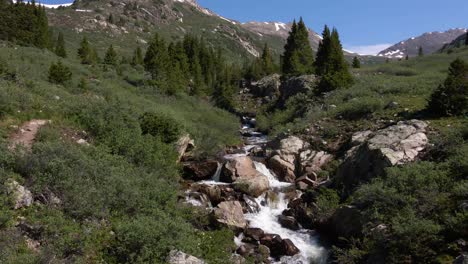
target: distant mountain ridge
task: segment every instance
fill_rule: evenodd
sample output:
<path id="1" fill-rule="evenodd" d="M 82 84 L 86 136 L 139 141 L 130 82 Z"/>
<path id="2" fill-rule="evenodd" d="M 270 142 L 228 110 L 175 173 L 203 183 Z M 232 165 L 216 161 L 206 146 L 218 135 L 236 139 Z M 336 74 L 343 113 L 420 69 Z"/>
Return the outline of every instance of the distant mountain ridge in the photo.
<path id="1" fill-rule="evenodd" d="M 418 55 L 419 47 L 422 47 L 424 54 L 430 54 L 436 52 L 442 48 L 446 44 L 450 43 L 462 34 L 467 32 L 467 29 L 461 28 L 455 28 L 457 29 L 452 29 L 442 32 L 431 32 L 425 33 L 419 36 L 410 38 L 406 40 L 400 42 L 378 53 L 378 57 L 397 58 L 403 58 L 408 55 L 409 57 L 413 57 Z"/>

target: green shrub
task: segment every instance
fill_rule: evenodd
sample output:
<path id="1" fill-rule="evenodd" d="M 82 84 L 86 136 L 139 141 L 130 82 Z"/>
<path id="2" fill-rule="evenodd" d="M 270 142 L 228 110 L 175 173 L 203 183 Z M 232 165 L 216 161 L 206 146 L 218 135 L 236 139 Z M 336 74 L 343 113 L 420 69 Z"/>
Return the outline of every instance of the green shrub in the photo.
<path id="1" fill-rule="evenodd" d="M 181 128 L 177 121 L 170 117 L 162 114 L 151 113 L 147 112 L 139 118 L 140 124 L 141 129 L 143 134 L 148 134 L 161 139 L 163 142 L 168 143 L 174 142 L 178 139 L 181 134 L 182 129 Z"/>
<path id="2" fill-rule="evenodd" d="M 48 78 L 49 82 L 57 84 L 62 84 L 62 85 L 71 80 L 72 74 L 71 70 L 67 66 L 63 65 L 61 61 L 56 62 L 58 63 L 54 63 L 50 66 Z"/>
<path id="3" fill-rule="evenodd" d="M 355 99 L 350 101 L 342 106 L 338 107 L 338 115 L 347 120 L 354 120 L 367 118 L 377 111 L 383 108 L 382 101 L 369 98 L 361 98 Z"/>

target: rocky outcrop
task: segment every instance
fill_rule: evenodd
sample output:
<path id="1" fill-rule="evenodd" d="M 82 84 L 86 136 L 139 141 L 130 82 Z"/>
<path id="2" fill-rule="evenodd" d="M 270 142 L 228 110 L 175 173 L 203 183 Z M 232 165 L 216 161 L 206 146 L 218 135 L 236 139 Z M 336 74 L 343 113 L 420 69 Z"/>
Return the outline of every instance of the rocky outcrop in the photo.
<path id="1" fill-rule="evenodd" d="M 263 175 L 258 175 L 254 177 L 244 178 L 238 178 L 234 183 L 234 189 L 245 194 L 255 197 L 258 197 L 264 193 L 269 190 L 270 186 L 269 181 L 267 177 Z"/>
<path id="2" fill-rule="evenodd" d="M 236 201 L 225 201 L 227 202 L 222 202 L 214 209 L 213 213 L 216 220 L 219 224 L 226 226 L 231 229 L 236 230 L 243 230 L 246 226 L 246 221 L 244 217 L 243 210 L 240 202 Z"/>
<path id="3" fill-rule="evenodd" d="M 14 205 L 13 204 L 14 209 L 19 209 L 25 207 L 30 207 L 33 202 L 33 198 L 32 194 L 28 189 L 21 185 L 16 181 L 9 179 L 11 180 L 7 180 L 5 184 L 7 192 L 12 197 Z"/>
<path id="4" fill-rule="evenodd" d="M 172 250 L 169 254 L 167 261 L 170 264 L 205 264 L 205 261 L 204 261 L 193 256 L 187 254 L 181 251 L 176 250 Z"/>
<path id="5" fill-rule="evenodd" d="M 294 136 L 291 136 L 271 143 L 268 146 L 273 149 L 268 162 L 270 168 L 279 178 L 282 181 L 294 183 L 296 179 L 303 176 L 309 179 L 304 187 L 311 185 L 319 185 L 317 175 L 323 166 L 333 158 L 331 155 L 323 151 L 310 150 L 310 145 L 299 138 Z"/>
<path id="6" fill-rule="evenodd" d="M 281 100 L 284 102 L 290 97 L 300 93 L 307 93 L 312 92 L 315 88 L 317 83 L 317 79 L 316 76 L 312 75 L 302 75 L 304 76 L 293 77 L 283 82 L 280 88 Z"/>
<path id="7" fill-rule="evenodd" d="M 345 184 L 346 187 L 351 188 L 364 181 L 367 181 L 374 177 L 383 173 L 386 167 L 404 164 L 415 160 L 420 152 L 425 149 L 428 143 L 428 139 L 426 134 L 427 123 L 417 120 L 411 120 L 409 121 L 402 121 L 397 124 L 373 133 L 369 131 L 359 132 L 353 135 L 351 144 L 354 145 L 348 152 L 344 161 L 338 170 L 337 179 Z"/>
<path id="8" fill-rule="evenodd" d="M 205 160 L 207 161 L 187 162 L 183 163 L 183 166 L 184 178 L 187 179 L 195 181 L 199 181 L 211 179 L 215 174 L 217 170 L 220 165 L 216 160 Z"/>
<path id="9" fill-rule="evenodd" d="M 179 138 L 179 139 L 175 144 L 175 149 L 178 154 L 178 162 L 180 162 L 185 154 L 188 152 L 194 148 L 195 148 L 195 144 L 193 138 L 192 140 L 189 134 L 186 134 Z"/>
<path id="10" fill-rule="evenodd" d="M 262 174 L 256 170 L 255 166 L 251 158 L 246 156 L 241 156 L 227 161 L 225 165 L 222 170 L 221 179 L 222 182 L 232 183 L 233 182 L 240 178 L 253 178 L 257 176 L 262 176 Z"/>
<path id="11" fill-rule="evenodd" d="M 274 75 L 267 76 L 263 78 L 257 82 L 252 83 L 250 87 L 250 93 L 258 97 L 268 97 L 272 98 L 280 96 L 279 95 L 279 88 L 281 84 L 280 75 L 278 74 L 272 74 Z"/>

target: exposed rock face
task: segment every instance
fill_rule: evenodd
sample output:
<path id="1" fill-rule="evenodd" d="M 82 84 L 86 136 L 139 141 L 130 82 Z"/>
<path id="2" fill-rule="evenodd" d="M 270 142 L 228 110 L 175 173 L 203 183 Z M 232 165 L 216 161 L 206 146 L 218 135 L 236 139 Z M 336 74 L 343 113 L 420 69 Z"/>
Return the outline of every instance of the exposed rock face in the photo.
<path id="1" fill-rule="evenodd" d="M 186 153 L 195 147 L 195 144 L 193 138 L 192 140 L 189 134 L 187 134 L 179 138 L 175 145 L 175 148 L 178 154 L 178 161 L 182 161 L 181 160 Z"/>
<path id="2" fill-rule="evenodd" d="M 363 225 L 363 218 L 360 212 L 356 207 L 352 206 L 344 206 L 339 208 L 338 208 L 332 217 L 331 221 L 332 227 L 335 233 L 336 237 L 345 237 L 358 236 L 361 234 Z"/>
<path id="3" fill-rule="evenodd" d="M 33 197 L 31 192 L 23 186 L 21 185 L 17 182 L 13 180 L 8 180 L 5 184 L 7 189 L 7 193 L 11 195 L 13 199 L 14 203 L 14 209 L 18 209 L 31 206 L 31 205 L 33 201 Z"/>
<path id="4" fill-rule="evenodd" d="M 307 93 L 312 92 L 315 88 L 317 82 L 317 78 L 313 75 L 302 75 L 304 76 L 293 77 L 283 82 L 280 88 L 281 99 L 283 102 L 285 101 L 290 97 L 300 93 Z"/>
<path id="5" fill-rule="evenodd" d="M 215 209 L 213 213 L 215 218 L 216 218 L 217 222 L 230 228 L 234 230 L 240 230 L 244 229 L 247 223 L 244 217 L 242 208 L 241 204 L 237 201 L 227 201 L 219 204 Z"/>
<path id="6" fill-rule="evenodd" d="M 263 175 L 258 175 L 252 178 L 241 178 L 237 179 L 234 183 L 234 189 L 241 192 L 249 195 L 254 197 L 258 197 L 264 193 L 264 192 L 268 191 L 270 186 L 269 181 L 267 177 Z"/>
<path id="7" fill-rule="evenodd" d="M 338 171 L 338 179 L 342 180 L 347 187 L 352 187 L 363 181 L 366 181 L 374 177 L 383 173 L 385 168 L 391 166 L 404 164 L 415 160 L 419 153 L 424 150 L 428 143 L 428 139 L 425 133 L 427 125 L 425 122 L 416 120 L 398 122 L 398 124 L 378 131 L 374 133 L 368 131 L 355 133 L 352 138 L 352 144 L 357 145 L 348 152 L 345 160 L 340 167 Z"/>
<path id="8" fill-rule="evenodd" d="M 281 84 L 280 75 L 278 74 L 272 74 L 274 75 L 267 76 L 263 78 L 257 82 L 251 84 L 250 91 L 251 94 L 258 97 L 268 97 L 272 98 L 280 96 L 279 95 L 279 88 Z"/>
<path id="9" fill-rule="evenodd" d="M 183 164 L 184 178 L 189 179 L 194 181 L 198 181 L 211 179 L 216 172 L 218 168 L 219 164 L 216 160 L 205 160 L 207 161 L 195 162 L 187 162 Z"/>
<path id="10" fill-rule="evenodd" d="M 181 251 L 175 250 L 174 250 L 170 252 L 170 253 L 167 260 L 169 264 L 205 264 L 205 261 L 199 259 L 193 256 L 187 254 Z"/>
<path id="11" fill-rule="evenodd" d="M 268 162 L 270 168 L 282 181 L 294 183 L 298 177 L 306 176 L 309 181 L 305 183 L 308 184 L 314 182 L 318 185 L 317 173 L 319 172 L 324 165 L 332 159 L 332 155 L 322 151 L 316 151 L 309 149 L 310 145 L 299 138 L 294 136 L 291 136 L 270 144 L 270 146 L 274 149 Z"/>
<path id="12" fill-rule="evenodd" d="M 221 176 L 221 181 L 231 183 L 235 181 L 239 178 L 253 178 L 257 176 L 261 176 L 262 174 L 256 170 L 254 163 L 250 157 L 245 156 L 243 157 L 237 157 L 233 159 L 228 161 L 223 168 Z"/>

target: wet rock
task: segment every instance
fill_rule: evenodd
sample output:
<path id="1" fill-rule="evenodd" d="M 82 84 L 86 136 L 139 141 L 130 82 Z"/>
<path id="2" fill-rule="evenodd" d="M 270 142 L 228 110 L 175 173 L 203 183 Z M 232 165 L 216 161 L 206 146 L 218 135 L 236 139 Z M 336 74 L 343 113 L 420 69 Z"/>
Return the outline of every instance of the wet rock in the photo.
<path id="1" fill-rule="evenodd" d="M 300 229 L 299 225 L 297 221 L 294 217 L 290 216 L 280 215 L 278 218 L 278 222 L 284 227 L 295 231 Z"/>
<path id="2" fill-rule="evenodd" d="M 352 206 L 342 206 L 336 210 L 331 219 L 331 223 L 336 237 L 348 237 L 359 236 L 362 232 L 364 221 L 363 217 L 360 211 L 356 207 Z"/>
<path id="3" fill-rule="evenodd" d="M 294 182 L 296 178 L 295 171 L 295 165 L 282 159 L 280 155 L 276 155 L 274 156 L 268 160 L 268 165 L 271 170 L 277 175 L 280 181 L 289 182 Z"/>
<path id="4" fill-rule="evenodd" d="M 283 102 L 284 102 L 290 97 L 300 93 L 307 93 L 311 92 L 315 89 L 317 81 L 317 78 L 313 75 L 304 75 L 302 76 L 294 77 L 290 78 L 284 82 L 282 84 L 280 88 L 280 97 Z"/>
<path id="5" fill-rule="evenodd" d="M 254 178 L 257 176 L 262 176 L 262 174 L 255 169 L 255 166 L 251 158 L 246 156 L 238 157 L 227 161 L 225 165 L 222 170 L 221 181 L 231 183 L 235 181 L 239 178 Z"/>
<path id="6" fill-rule="evenodd" d="M 14 209 L 19 209 L 25 207 L 30 207 L 33 202 L 33 197 L 31 192 L 26 188 L 14 180 L 11 179 L 6 181 L 5 185 L 7 190 L 7 193 L 12 197 L 14 205 L 13 204 Z"/>
<path id="7" fill-rule="evenodd" d="M 284 255 L 291 256 L 293 256 L 299 253 L 300 251 L 294 244 L 290 239 L 284 239 L 282 243 L 283 251 L 284 251 Z"/>
<path id="8" fill-rule="evenodd" d="M 266 246 L 262 245 L 259 245 L 257 250 L 259 254 L 261 257 L 261 261 L 264 263 L 269 263 L 269 260 L 268 260 L 271 254 L 271 253 L 270 249 Z"/>
<path id="9" fill-rule="evenodd" d="M 216 220 L 219 224 L 224 225 L 234 230 L 240 230 L 244 229 L 247 223 L 244 216 L 241 204 L 237 201 L 227 201 L 221 203 L 214 209 L 213 213 Z"/>
<path id="10" fill-rule="evenodd" d="M 272 74 L 274 75 L 267 76 L 263 78 L 257 82 L 251 84 L 250 91 L 254 96 L 261 97 L 268 97 L 273 98 L 279 96 L 279 88 L 281 84 L 280 75 L 278 74 Z"/>
<path id="11" fill-rule="evenodd" d="M 239 247 L 236 251 L 236 253 L 242 256 L 242 257 L 246 257 L 255 253 L 255 246 L 251 244 L 247 244 L 247 243 L 240 246 Z"/>
<path id="12" fill-rule="evenodd" d="M 422 150 L 424 150 L 428 143 L 428 139 L 425 133 L 426 131 L 427 123 L 417 120 L 412 120 L 408 121 L 402 121 L 397 124 L 370 134 L 368 131 L 362 132 L 353 136 L 352 143 L 355 144 L 363 143 L 352 148 L 347 154 L 345 160 L 338 169 L 337 179 L 343 182 L 348 189 L 354 187 L 361 182 L 370 180 L 377 175 L 381 175 L 386 167 L 404 164 L 414 161 Z"/>
<path id="13" fill-rule="evenodd" d="M 242 197 L 245 204 L 245 211 L 248 213 L 258 213 L 260 210 L 260 206 L 253 197 L 249 196 L 244 194 Z"/>
<path id="14" fill-rule="evenodd" d="M 210 208 L 212 206 L 210 200 L 206 194 L 197 192 L 192 192 L 188 191 L 186 194 L 186 202 L 194 206 L 206 208 Z"/>
<path id="15" fill-rule="evenodd" d="M 220 165 L 217 161 L 213 160 L 205 160 L 207 161 L 185 162 L 183 165 L 184 178 L 189 179 L 195 181 L 209 180 L 210 179 L 214 176 L 217 170 Z"/>
<path id="16" fill-rule="evenodd" d="M 175 149 L 178 154 L 178 162 L 180 162 L 185 154 L 196 147 L 193 139 L 192 140 L 189 134 L 187 134 L 183 136 L 179 138 L 179 139 L 175 144 Z"/>
<path id="17" fill-rule="evenodd" d="M 239 178 L 235 181 L 233 185 L 235 190 L 254 197 L 258 197 L 264 193 L 269 190 L 270 186 L 269 181 L 267 177 L 261 174 L 251 178 Z"/>
<path id="18" fill-rule="evenodd" d="M 187 254 L 181 251 L 175 250 L 174 250 L 169 253 L 169 255 L 166 261 L 170 264 L 205 264 L 205 261 L 204 261 L 193 256 Z"/>
<path id="19" fill-rule="evenodd" d="M 255 241 L 260 241 L 260 240 L 265 234 L 263 230 L 259 228 L 247 228 L 244 232 L 245 237 L 247 237 L 251 238 Z"/>

